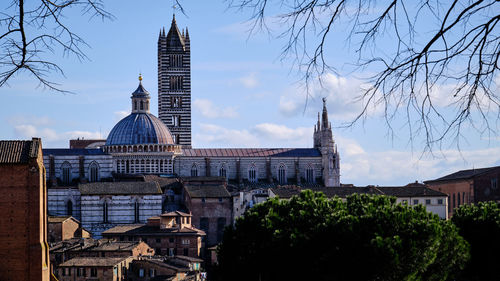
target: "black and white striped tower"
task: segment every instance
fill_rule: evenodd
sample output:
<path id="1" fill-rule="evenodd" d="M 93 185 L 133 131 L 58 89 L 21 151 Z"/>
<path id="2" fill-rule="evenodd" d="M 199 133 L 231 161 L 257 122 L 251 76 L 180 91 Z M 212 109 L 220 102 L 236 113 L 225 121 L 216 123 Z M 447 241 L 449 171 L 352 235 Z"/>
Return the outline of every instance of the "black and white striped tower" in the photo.
<path id="1" fill-rule="evenodd" d="M 191 145 L 191 86 L 190 51 L 190 40 L 187 28 L 181 32 L 178 29 L 174 15 L 170 29 L 166 35 L 164 27 L 160 33 L 158 43 L 158 111 L 159 117 L 162 121 L 169 129 L 174 139 L 174 143 L 190 147 Z"/>

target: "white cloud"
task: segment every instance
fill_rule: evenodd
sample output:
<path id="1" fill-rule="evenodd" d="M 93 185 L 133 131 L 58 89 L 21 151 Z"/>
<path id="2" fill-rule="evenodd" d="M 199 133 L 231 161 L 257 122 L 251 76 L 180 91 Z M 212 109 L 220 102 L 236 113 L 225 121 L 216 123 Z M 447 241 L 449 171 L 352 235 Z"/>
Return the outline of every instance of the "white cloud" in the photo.
<path id="1" fill-rule="evenodd" d="M 239 117 L 235 107 L 219 107 L 214 105 L 212 101 L 205 99 L 196 99 L 193 103 L 193 108 L 200 113 L 203 117 L 212 119 L 219 118 L 234 118 Z"/>
<path id="2" fill-rule="evenodd" d="M 308 147 L 312 145 L 312 128 L 299 127 L 297 128 L 290 128 L 283 125 L 268 123 L 261 123 L 246 129 L 229 129 L 213 124 L 200 124 L 200 133 L 194 134 L 194 142 L 196 147 L 285 147 Z"/>
<path id="3" fill-rule="evenodd" d="M 101 132 L 79 131 L 78 130 L 72 131 L 62 132 L 58 132 L 53 129 L 44 127 L 37 126 L 30 124 L 23 124 L 14 126 L 14 133 L 17 138 L 27 139 L 31 139 L 33 137 L 40 137 L 45 147 L 50 147 L 54 145 L 66 147 L 70 139 L 82 138 L 91 139 L 97 139 L 102 138 Z"/>
<path id="4" fill-rule="evenodd" d="M 31 124 L 35 126 L 44 126 L 53 124 L 53 122 L 49 117 L 45 116 L 40 116 L 20 115 L 16 115 L 11 117 L 7 120 L 9 124 L 16 126 L 17 125 L 27 124 Z"/>
<path id="5" fill-rule="evenodd" d="M 238 79 L 242 84 L 245 88 L 252 88 L 256 87 L 259 83 L 258 79 L 257 78 L 257 74 L 254 72 L 252 72 Z"/>
<path id="6" fill-rule="evenodd" d="M 372 184 L 377 185 L 403 185 L 416 180 L 422 181 L 434 179 L 459 170 L 475 167 L 484 167 L 496 165 L 499 160 L 497 155 L 500 155 L 500 147 L 489 148 L 485 149 L 467 150 L 460 151 L 451 149 L 441 151 L 435 155 L 427 155 L 413 154 L 409 151 L 388 150 L 386 151 L 366 151 L 356 140 L 344 138 L 337 138 L 338 147 L 340 152 L 341 164 L 341 182 L 362 185 Z"/>
<path id="7" fill-rule="evenodd" d="M 312 116 L 322 109 L 322 97 L 326 98 L 330 117 L 336 120 L 345 121 L 349 121 L 356 117 L 363 109 L 363 103 L 357 100 L 366 86 L 362 81 L 354 78 L 340 77 L 330 73 L 323 75 L 320 83 L 312 84 L 308 93 L 301 87 L 290 89 L 280 97 L 279 111 L 286 116 L 295 116 L 305 112 L 307 115 Z M 368 108 L 369 115 L 380 112 L 379 108 L 375 108 L 373 105 Z"/>
<path id="8" fill-rule="evenodd" d="M 118 111 L 114 112 L 114 118 L 117 123 L 119 121 L 130 114 L 130 110 L 124 110 L 122 111 Z"/>

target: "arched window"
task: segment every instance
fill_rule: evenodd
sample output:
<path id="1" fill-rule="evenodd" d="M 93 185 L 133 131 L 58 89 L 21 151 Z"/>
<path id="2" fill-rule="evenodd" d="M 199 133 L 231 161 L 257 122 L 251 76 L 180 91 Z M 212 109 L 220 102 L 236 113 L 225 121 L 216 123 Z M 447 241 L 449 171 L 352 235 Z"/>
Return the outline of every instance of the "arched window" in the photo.
<path id="1" fill-rule="evenodd" d="M 248 180 L 251 182 L 257 182 L 257 173 L 255 164 L 251 164 L 251 165 L 248 170 Z"/>
<path id="2" fill-rule="evenodd" d="M 280 184 L 286 184 L 287 180 L 286 175 L 286 168 L 285 164 L 281 163 L 279 166 L 278 171 L 278 180 Z"/>
<path id="3" fill-rule="evenodd" d="M 198 175 L 198 169 L 196 164 L 194 162 L 191 168 L 191 177 L 197 177 Z"/>
<path id="4" fill-rule="evenodd" d="M 134 101 L 134 110 L 137 110 L 137 101 Z"/>
<path id="5" fill-rule="evenodd" d="M 104 202 L 103 203 L 103 223 L 107 223 L 109 222 L 108 217 L 108 202 L 106 201 Z"/>
<path id="6" fill-rule="evenodd" d="M 141 220 L 140 219 L 139 214 L 140 216 L 139 209 L 139 203 L 140 202 L 136 201 L 134 203 L 134 222 L 137 223 Z"/>
<path id="7" fill-rule="evenodd" d="M 143 110 L 144 109 L 143 102 L 141 99 L 140 104 L 140 110 Z"/>
<path id="8" fill-rule="evenodd" d="M 62 180 L 63 184 L 67 185 L 70 184 L 72 179 L 71 174 L 71 165 L 69 164 L 70 163 L 66 161 L 62 164 L 61 168 L 62 172 Z"/>
<path id="9" fill-rule="evenodd" d="M 314 171 L 313 167 L 309 164 L 306 170 L 306 181 L 309 183 L 314 183 L 315 180 L 314 175 Z"/>
<path id="10" fill-rule="evenodd" d="M 225 165 L 226 164 L 222 164 L 220 167 L 219 172 L 219 176 L 222 177 L 227 178 L 227 171 Z"/>
<path id="11" fill-rule="evenodd" d="M 67 205 L 66 203 L 67 214 L 68 216 L 72 216 L 73 214 L 73 204 L 71 200 L 68 200 Z"/>
<path id="12" fill-rule="evenodd" d="M 91 182 L 95 182 L 99 181 L 99 167 L 97 163 L 96 162 L 92 162 L 89 166 L 89 181 Z"/>

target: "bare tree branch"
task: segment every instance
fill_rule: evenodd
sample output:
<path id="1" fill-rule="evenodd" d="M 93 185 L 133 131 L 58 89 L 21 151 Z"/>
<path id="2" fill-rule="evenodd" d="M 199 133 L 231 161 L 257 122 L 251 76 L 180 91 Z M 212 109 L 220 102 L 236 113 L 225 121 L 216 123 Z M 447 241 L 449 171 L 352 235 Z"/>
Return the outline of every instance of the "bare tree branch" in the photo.
<path id="1" fill-rule="evenodd" d="M 6 11 L 0 14 L 0 87 L 5 86 L 13 76 L 23 71 L 29 73 L 38 81 L 39 85 L 54 91 L 68 93 L 69 91 L 62 89 L 60 85 L 47 79 L 48 75 L 54 72 L 64 75 L 63 70 L 56 64 L 48 60 L 44 55 L 48 52 L 55 52 L 60 49 L 64 55 L 74 55 L 80 60 L 88 59 L 80 46 L 87 46 L 84 40 L 72 31 L 71 27 L 63 21 L 65 12 L 71 9 L 77 8 L 81 9 L 82 14 L 88 14 L 90 18 L 97 17 L 103 19 L 113 19 L 113 16 L 104 9 L 102 0 L 39 0 L 34 5 L 30 3 L 28 10 L 24 0 L 12 0 Z"/>
<path id="2" fill-rule="evenodd" d="M 271 18 L 280 20 L 283 27 L 278 37 L 288 38 L 282 51 L 282 58 L 292 58 L 294 64 L 300 67 L 306 85 L 322 77 L 327 72 L 337 72 L 328 55 L 328 43 L 333 30 L 339 26 L 350 24 L 350 31 L 345 38 L 356 45 L 357 70 L 380 69 L 376 74 L 367 79 L 368 87 L 355 99 L 364 105 L 357 118 L 345 125 L 351 126 L 366 118 L 373 106 L 383 107 L 384 116 L 390 133 L 394 133 L 392 125 L 401 113 L 405 114 L 411 143 L 416 136 L 423 136 L 425 140 L 425 150 L 430 151 L 442 145 L 443 141 L 453 139 L 458 147 L 465 124 L 475 127 L 479 134 L 496 134 L 500 112 L 500 95 L 494 79 L 499 79 L 500 35 L 499 29 L 500 13 L 500 1 L 490 0 L 455 0 L 451 1 L 431 0 L 392 0 L 382 2 L 367 0 L 230 0 L 228 6 L 252 12 L 250 19 L 265 29 L 265 21 Z M 454 86 L 447 92 L 448 108 L 437 102 L 436 92 L 448 85 Z M 268 16 L 268 7 L 278 7 L 279 13 L 273 17 Z M 394 45 L 387 48 L 386 38 L 393 38 Z M 451 109 L 453 114 L 445 113 Z M 494 121 L 490 118 L 493 113 Z"/>

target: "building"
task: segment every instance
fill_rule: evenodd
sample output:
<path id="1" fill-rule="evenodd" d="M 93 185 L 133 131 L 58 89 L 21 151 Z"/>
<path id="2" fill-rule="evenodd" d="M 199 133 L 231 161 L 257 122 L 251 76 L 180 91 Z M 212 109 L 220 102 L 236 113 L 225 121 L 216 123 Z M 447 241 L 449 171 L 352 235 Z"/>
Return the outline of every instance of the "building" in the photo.
<path id="1" fill-rule="evenodd" d="M 192 212 L 193 224 L 206 233 L 205 242 L 207 246 L 215 245 L 221 241 L 225 227 L 232 223 L 232 197 L 226 188 L 224 178 L 218 177 L 213 178 L 207 177 L 193 177 L 183 179 L 185 200 L 184 200 L 187 208 Z"/>
<path id="2" fill-rule="evenodd" d="M 99 257 L 78 257 L 69 260 L 59 265 L 58 274 L 58 280 L 63 281 L 75 281 L 98 280 L 105 280 L 114 281 L 127 280 L 129 266 L 134 257 L 121 257 L 117 258 Z"/>
<path id="3" fill-rule="evenodd" d="M 117 226 L 107 230 L 102 233 L 103 237 L 120 241 L 143 241 L 155 249 L 156 254 L 170 256 L 181 255 L 198 258 L 201 254 L 202 244 L 202 238 L 206 233 L 196 228 L 191 225 L 191 215 L 178 211 L 176 211 L 149 218 L 146 224 L 137 224 Z"/>
<path id="4" fill-rule="evenodd" d="M 192 277 L 196 280 L 201 280 L 200 275 L 201 264 L 203 260 L 195 258 L 182 256 L 176 256 L 168 259 L 146 258 L 140 258 L 133 261 L 131 267 L 130 274 L 131 280 L 138 281 L 163 280 L 177 281 L 178 280 L 193 280 Z"/>
<path id="5" fill-rule="evenodd" d="M 56 242 L 73 238 L 90 238 L 90 233 L 86 230 L 80 226 L 80 222 L 74 218 L 70 216 L 57 217 L 49 216 L 48 219 L 48 239 L 50 243 Z"/>
<path id="6" fill-rule="evenodd" d="M 41 281 L 50 281 L 50 266 L 47 231 L 47 206 L 46 171 L 43 163 L 42 146 L 41 140 L 35 137 L 30 141 L 0 141 L 0 174 L 2 178 L 0 182 L 0 214 L 0 245 L 2 245 L 2 257 L 0 261 L 0 275 L 2 280 Z"/>
<path id="7" fill-rule="evenodd" d="M 177 26 L 174 15 L 170 29 L 165 36 L 165 28 L 160 34 L 158 40 L 158 107 L 159 117 L 168 128 L 172 135 L 174 144 L 179 144 L 187 147 L 191 147 L 191 87 L 190 46 L 190 37 L 187 29 L 181 33 Z"/>
<path id="8" fill-rule="evenodd" d="M 500 191 L 499 186 L 500 170 L 500 166 L 486 168 L 463 170 L 444 176 L 434 180 L 425 181 L 429 188 L 447 194 L 449 203 L 448 210 L 449 217 L 453 215 L 454 209 L 464 204 L 469 204 L 484 201 L 493 201 L 500 202 Z"/>
<path id="9" fill-rule="evenodd" d="M 383 195 L 396 197 L 396 202 L 412 206 L 419 205 L 423 205 L 428 211 L 437 215 L 442 219 L 448 219 L 448 215 L 447 210 L 448 206 L 447 195 L 441 192 L 433 190 L 420 183 L 411 183 L 405 186 L 376 186 L 372 185 L 364 187 L 357 187 L 353 186 L 333 188 L 310 188 L 314 191 L 323 192 L 327 197 L 331 198 L 336 196 L 342 198 L 355 194 Z M 300 193 L 302 189 L 300 187 L 293 186 L 289 187 L 269 188 L 269 197 L 276 197 L 287 199 Z"/>
<path id="10" fill-rule="evenodd" d="M 252 148 L 234 149 L 230 148 L 202 149 L 191 147 L 191 121 L 190 40 L 188 32 L 180 32 L 174 18 L 168 34 L 163 29 L 158 39 L 158 92 L 159 118 L 150 113 L 150 95 L 143 84 L 142 76 L 139 77 L 139 85 L 131 95 L 131 113 L 116 124 L 105 140 L 70 140 L 70 148 L 44 149 L 44 163 L 47 167 L 49 213 L 54 216 L 72 216 L 81 221 L 84 228 L 89 230 L 95 238 L 99 238 L 101 232 L 116 225 L 144 223 L 146 218 L 177 210 L 193 214 L 193 225 L 200 228 L 206 226 L 199 221 L 203 218 L 208 218 L 207 242 L 211 244 L 219 241 L 224 227 L 232 222 L 234 217 L 231 213 L 217 214 L 231 208 L 231 198 L 222 196 L 223 210 L 205 214 L 200 212 L 210 211 L 209 204 L 201 201 L 202 197 L 196 198 L 185 194 L 185 178 L 206 178 L 219 177 L 225 181 L 224 187 L 230 184 L 238 187 L 265 188 L 281 185 L 296 185 L 306 187 L 322 186 L 333 187 L 340 186 L 340 157 L 334 141 L 325 101 L 317 122 L 314 126 L 313 147 L 305 148 L 276 148 Z M 142 190 L 150 190 L 146 183 L 153 182 L 160 186 L 161 192 L 142 194 L 136 193 Z M 133 193 L 123 182 L 136 182 Z M 99 188 L 100 184 L 112 188 Z"/>

